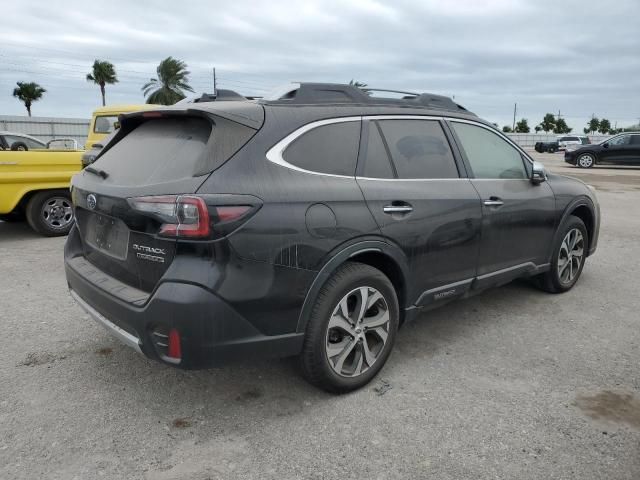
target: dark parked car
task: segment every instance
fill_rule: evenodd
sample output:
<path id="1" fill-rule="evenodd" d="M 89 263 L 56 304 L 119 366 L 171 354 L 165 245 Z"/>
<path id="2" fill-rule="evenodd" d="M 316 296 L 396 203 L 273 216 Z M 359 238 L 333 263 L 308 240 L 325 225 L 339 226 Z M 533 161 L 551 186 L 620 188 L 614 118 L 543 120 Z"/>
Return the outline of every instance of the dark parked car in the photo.
<path id="1" fill-rule="evenodd" d="M 542 153 L 546 152 L 550 153 L 554 153 L 560 150 L 564 150 L 568 148 L 572 148 L 577 145 L 586 145 L 591 143 L 587 136 L 559 136 L 556 141 L 550 142 L 535 142 L 534 148 L 537 152 Z"/>
<path id="2" fill-rule="evenodd" d="M 598 164 L 640 165 L 640 132 L 633 133 L 621 133 L 597 144 L 586 145 L 578 148 L 572 151 L 566 151 L 564 156 L 565 162 L 584 168 L 590 168 Z"/>
<path id="3" fill-rule="evenodd" d="M 193 104 L 123 115 L 120 130 L 91 166 L 73 178 L 72 193 L 77 221 L 65 245 L 65 270 L 71 294 L 90 315 L 128 345 L 147 356 L 181 368 L 204 368 L 232 358 L 299 355 L 305 377 L 322 388 L 339 393 L 360 387 L 372 379 L 388 359 L 399 327 L 425 310 L 522 277 L 532 277 L 540 288 L 553 293 L 568 291 L 578 280 L 587 257 L 597 249 L 599 210 L 594 192 L 578 180 L 549 173 L 494 127 L 445 97 L 428 94 L 405 94 L 403 99 L 380 98 L 348 85 L 296 83 L 269 100 Z"/>

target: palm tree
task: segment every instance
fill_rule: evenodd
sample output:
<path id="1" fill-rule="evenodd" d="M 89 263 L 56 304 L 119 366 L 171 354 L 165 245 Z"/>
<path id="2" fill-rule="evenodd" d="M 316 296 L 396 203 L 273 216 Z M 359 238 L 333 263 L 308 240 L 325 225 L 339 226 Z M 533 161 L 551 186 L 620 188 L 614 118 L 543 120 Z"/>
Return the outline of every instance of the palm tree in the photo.
<path id="1" fill-rule="evenodd" d="M 107 61 L 101 61 L 97 59 L 94 62 L 91 73 L 87 74 L 86 79 L 99 85 L 102 97 L 102 105 L 105 106 L 105 85 L 117 83 L 118 81 L 115 70 L 114 65 Z"/>
<path id="2" fill-rule="evenodd" d="M 13 96 L 17 98 L 24 103 L 28 113 L 29 117 L 31 117 L 31 107 L 32 103 L 40 99 L 46 91 L 45 89 L 38 84 L 34 82 L 17 82 L 18 87 L 14 89 Z"/>
<path id="3" fill-rule="evenodd" d="M 170 56 L 162 60 L 157 68 L 157 74 L 158 78 L 153 78 L 147 83 L 142 88 L 144 95 L 147 96 L 146 102 L 166 105 L 172 105 L 185 97 L 183 90 L 192 92 L 194 91 L 188 83 L 188 76 L 190 72 L 186 70 L 187 66 L 184 62 L 173 58 Z"/>

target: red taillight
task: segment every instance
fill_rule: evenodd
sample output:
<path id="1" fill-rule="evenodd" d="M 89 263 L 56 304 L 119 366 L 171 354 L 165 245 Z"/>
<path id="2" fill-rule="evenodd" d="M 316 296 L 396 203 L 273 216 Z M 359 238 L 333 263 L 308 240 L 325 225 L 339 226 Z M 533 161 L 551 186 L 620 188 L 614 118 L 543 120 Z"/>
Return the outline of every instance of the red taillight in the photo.
<path id="1" fill-rule="evenodd" d="M 252 206 L 242 205 L 236 205 L 208 206 L 203 198 L 193 195 L 164 195 L 162 196 L 153 196 L 129 198 L 128 201 L 132 208 L 141 213 L 150 215 L 161 222 L 158 234 L 165 237 L 186 238 L 196 239 L 211 237 L 214 224 L 220 224 L 223 231 L 225 225 L 241 218 L 251 210 Z M 219 231 L 215 234 L 223 233 Z"/>
<path id="2" fill-rule="evenodd" d="M 179 196 L 176 201 L 175 223 L 166 223 L 161 226 L 159 234 L 165 236 L 169 236 L 195 238 L 202 238 L 210 235 L 210 218 L 207 206 L 203 199 L 195 196 Z"/>
<path id="3" fill-rule="evenodd" d="M 218 217 L 221 222 L 233 221 L 241 217 L 248 212 L 252 208 L 249 206 L 217 206 L 216 209 Z"/>
<path id="4" fill-rule="evenodd" d="M 168 343 L 167 356 L 171 358 L 181 360 L 181 346 L 180 335 L 176 328 L 172 328 L 169 332 L 168 339 Z"/>
<path id="5" fill-rule="evenodd" d="M 203 199 L 197 196 L 179 195 L 169 195 L 165 196 L 153 196 L 132 198 L 128 200 L 130 205 L 139 212 L 151 214 L 162 221 L 159 231 L 159 235 L 173 237 L 202 238 L 210 236 L 210 219 L 207 206 Z"/>

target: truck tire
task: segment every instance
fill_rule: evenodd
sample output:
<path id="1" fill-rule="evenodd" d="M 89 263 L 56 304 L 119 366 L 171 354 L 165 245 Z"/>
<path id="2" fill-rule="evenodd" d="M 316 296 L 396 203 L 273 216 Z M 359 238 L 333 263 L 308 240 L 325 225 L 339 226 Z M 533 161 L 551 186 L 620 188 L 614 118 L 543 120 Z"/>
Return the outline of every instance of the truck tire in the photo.
<path id="1" fill-rule="evenodd" d="M 14 142 L 11 146 L 11 150 L 14 151 L 28 151 L 28 149 L 27 145 L 23 142 Z"/>
<path id="2" fill-rule="evenodd" d="M 29 201 L 26 208 L 26 215 L 29 225 L 37 232 L 45 236 L 59 236 L 68 234 L 74 222 L 74 214 L 71 199 L 68 191 L 62 190 L 47 190 L 35 194 Z"/>
<path id="3" fill-rule="evenodd" d="M 553 153 L 552 154 L 556 152 L 557 151 L 557 147 L 553 146 L 549 146 L 547 149 L 548 154 L 549 153 Z"/>

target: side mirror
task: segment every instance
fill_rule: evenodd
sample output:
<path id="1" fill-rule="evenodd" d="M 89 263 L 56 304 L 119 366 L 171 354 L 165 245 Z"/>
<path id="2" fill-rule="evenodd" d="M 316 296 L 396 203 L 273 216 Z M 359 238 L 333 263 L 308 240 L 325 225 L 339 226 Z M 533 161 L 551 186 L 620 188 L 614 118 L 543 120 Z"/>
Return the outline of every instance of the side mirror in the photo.
<path id="1" fill-rule="evenodd" d="M 547 180 L 547 175 L 546 170 L 543 164 L 538 162 L 534 162 L 532 168 L 531 182 L 534 184 L 539 184 Z"/>

